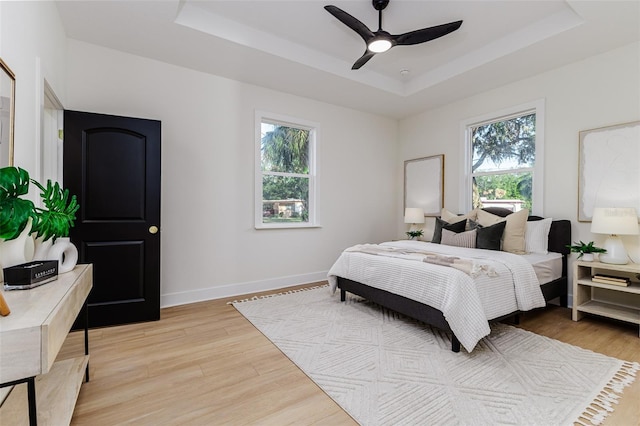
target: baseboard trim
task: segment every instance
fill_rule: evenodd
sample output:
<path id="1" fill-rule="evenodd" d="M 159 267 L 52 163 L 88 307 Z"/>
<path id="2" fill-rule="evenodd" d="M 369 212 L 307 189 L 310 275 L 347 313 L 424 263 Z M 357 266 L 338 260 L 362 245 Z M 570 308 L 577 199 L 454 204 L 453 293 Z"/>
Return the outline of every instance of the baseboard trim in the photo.
<path id="1" fill-rule="evenodd" d="M 281 277 L 265 280 L 231 284 L 190 291 L 172 293 L 161 295 L 161 308 L 181 305 L 248 294 L 266 291 L 269 291 L 291 286 L 300 285 L 327 280 L 327 271 L 305 274 Z"/>

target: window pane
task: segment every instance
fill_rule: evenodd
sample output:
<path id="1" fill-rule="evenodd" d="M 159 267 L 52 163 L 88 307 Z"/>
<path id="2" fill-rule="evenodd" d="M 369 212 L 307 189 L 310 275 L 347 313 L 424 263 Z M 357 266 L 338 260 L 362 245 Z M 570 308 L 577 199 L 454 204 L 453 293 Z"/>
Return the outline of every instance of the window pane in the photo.
<path id="1" fill-rule="evenodd" d="M 273 172 L 309 174 L 309 141 L 310 131 L 308 130 L 263 122 L 261 124 L 261 163 L 263 171 Z"/>
<path id="2" fill-rule="evenodd" d="M 263 197 L 262 208 L 263 223 L 286 222 L 309 222 L 308 208 L 309 202 L 309 178 L 275 176 L 267 175 L 263 177 Z"/>
<path id="3" fill-rule="evenodd" d="M 522 209 L 527 209 L 532 210 L 532 173 L 527 172 L 525 173 L 513 173 L 490 175 L 477 176 L 473 178 L 473 207 L 503 207 L 513 211 L 518 211 Z"/>
<path id="4" fill-rule="evenodd" d="M 472 149 L 473 153 L 472 164 L 472 172 L 486 172 L 527 167 L 533 167 L 535 160 L 535 114 L 530 114 L 506 120 L 487 124 L 472 128 Z"/>

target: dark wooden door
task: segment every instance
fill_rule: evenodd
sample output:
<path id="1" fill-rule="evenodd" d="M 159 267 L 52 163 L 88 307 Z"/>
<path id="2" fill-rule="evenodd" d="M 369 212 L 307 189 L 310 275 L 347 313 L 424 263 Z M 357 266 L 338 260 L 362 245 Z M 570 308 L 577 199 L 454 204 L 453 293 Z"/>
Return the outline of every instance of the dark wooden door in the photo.
<path id="1" fill-rule="evenodd" d="M 64 111 L 64 136 L 63 179 L 64 187 L 77 196 L 80 207 L 75 224 L 70 233 L 71 240 L 79 250 L 79 263 L 94 263 L 94 286 L 88 300 L 90 327 L 96 327 L 160 319 L 160 249 L 161 125 L 160 121 L 73 111 Z"/>

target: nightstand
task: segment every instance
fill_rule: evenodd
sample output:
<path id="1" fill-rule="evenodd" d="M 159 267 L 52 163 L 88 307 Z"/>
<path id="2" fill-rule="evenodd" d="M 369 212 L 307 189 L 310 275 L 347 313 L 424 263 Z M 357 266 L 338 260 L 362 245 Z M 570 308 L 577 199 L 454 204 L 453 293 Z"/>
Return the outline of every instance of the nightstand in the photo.
<path id="1" fill-rule="evenodd" d="M 587 313 L 632 323 L 640 325 L 640 264 L 615 265 L 598 262 L 575 261 L 573 275 L 573 296 L 572 319 L 577 322 Z M 614 276 L 631 278 L 631 282 L 628 286 L 624 286 L 595 282 L 590 278 L 597 273 Z"/>

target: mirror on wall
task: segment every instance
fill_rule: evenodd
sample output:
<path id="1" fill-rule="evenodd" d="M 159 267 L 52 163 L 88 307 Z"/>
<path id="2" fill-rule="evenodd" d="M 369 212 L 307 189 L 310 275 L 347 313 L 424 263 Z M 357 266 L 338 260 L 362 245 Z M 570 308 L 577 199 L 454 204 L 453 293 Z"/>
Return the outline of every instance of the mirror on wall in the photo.
<path id="1" fill-rule="evenodd" d="M 13 166 L 14 135 L 15 87 L 15 75 L 4 61 L 0 57 L 0 67 L 2 70 L 0 77 L 0 167 Z"/>

